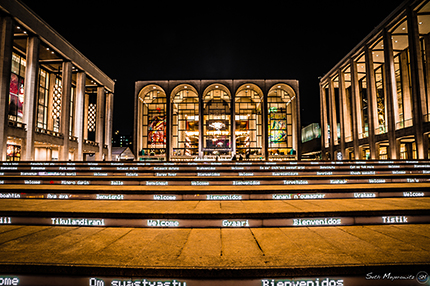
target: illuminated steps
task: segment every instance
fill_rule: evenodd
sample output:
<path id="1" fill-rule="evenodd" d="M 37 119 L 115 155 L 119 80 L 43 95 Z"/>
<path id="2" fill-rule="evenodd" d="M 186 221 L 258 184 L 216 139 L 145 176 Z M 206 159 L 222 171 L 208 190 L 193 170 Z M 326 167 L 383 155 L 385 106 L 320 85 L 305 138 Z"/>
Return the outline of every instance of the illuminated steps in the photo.
<path id="1" fill-rule="evenodd" d="M 90 227 L 98 226 L 111 227 L 165 227 L 180 228 L 261 227 L 323 226 L 382 224 L 401 224 L 430 223 L 430 198 L 413 198 L 407 199 L 394 198 L 390 199 L 346 200 L 310 201 L 288 201 L 222 202 L 121 202 L 95 201 L 97 202 L 37 200 L 0 200 L 0 224 L 23 225 L 85 226 Z M 362 210 L 365 204 L 367 209 Z"/>
<path id="2" fill-rule="evenodd" d="M 389 188 L 379 189 L 373 188 L 360 190 L 355 188 L 334 190 L 315 190 L 311 189 L 291 190 L 286 189 L 282 190 L 240 190 L 224 189 L 218 188 L 214 190 L 209 189 L 203 190 L 190 190 L 179 192 L 181 191 L 175 188 L 170 191 L 166 190 L 134 190 L 102 189 L 78 190 L 51 188 L 47 190 L 47 188 L 9 188 L 9 192 L 0 192 L 0 199 L 38 199 L 61 200 L 95 200 L 118 201 L 126 201 L 130 200 L 139 201 L 226 201 L 259 200 L 306 200 L 329 199 L 361 199 L 380 198 L 403 197 L 409 198 L 418 197 L 430 197 L 430 192 L 427 187 L 412 188 L 407 185 L 403 185 L 394 190 Z M 23 192 L 15 192 L 20 189 Z"/>
<path id="3" fill-rule="evenodd" d="M 332 185 L 371 184 L 380 185 L 394 183 L 407 183 L 412 185 L 419 183 L 430 183 L 430 175 L 424 174 L 417 174 L 413 176 L 407 175 L 383 175 L 361 176 L 300 176 L 296 177 L 288 176 L 283 177 L 275 176 L 265 176 L 243 177 L 238 176 L 206 177 L 197 177 L 193 176 L 181 177 L 165 177 L 161 178 L 151 177 L 133 178 L 121 176 L 107 176 L 102 178 L 95 176 L 53 177 L 35 176 L 3 176 L 0 181 L 0 189 L 4 189 L 15 185 L 36 186 L 34 185 L 53 186 L 68 186 L 72 187 L 101 186 L 111 186 L 115 187 L 128 186 L 162 187 L 173 186 L 189 187 L 190 188 L 202 186 L 202 187 L 215 186 L 254 187 L 267 185 L 274 186 Z"/>
<path id="4" fill-rule="evenodd" d="M 46 278 L 41 285 L 56 275 L 71 285 L 100 285 L 127 285 L 127 279 L 153 281 L 186 281 L 187 286 L 204 285 L 212 279 L 212 285 L 236 285 L 233 281 L 247 285 L 263 285 L 291 277 L 304 277 L 301 281 L 326 281 L 344 280 L 344 285 L 362 285 L 368 272 L 396 272 L 430 268 L 430 161 L 394 162 L 338 162 L 323 162 L 194 163 L 188 164 L 170 163 L 54 162 L 0 163 L 0 205 L 0 279 L 4 273 L 23 282 Z M 65 273 L 72 276 L 73 282 L 64 277 Z"/>

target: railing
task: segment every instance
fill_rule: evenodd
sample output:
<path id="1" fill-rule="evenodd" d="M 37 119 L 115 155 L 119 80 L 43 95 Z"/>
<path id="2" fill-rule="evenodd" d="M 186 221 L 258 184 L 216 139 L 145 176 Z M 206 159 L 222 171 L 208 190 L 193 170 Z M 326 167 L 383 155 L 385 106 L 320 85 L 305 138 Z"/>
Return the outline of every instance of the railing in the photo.
<path id="1" fill-rule="evenodd" d="M 399 129 L 405 128 L 413 126 L 413 119 L 411 118 L 412 119 L 401 120 L 403 121 L 396 122 L 396 130 Z"/>
<path id="2" fill-rule="evenodd" d="M 93 146 L 98 147 L 99 145 L 99 143 L 97 142 L 91 141 L 86 139 L 82 142 L 84 142 L 84 144 Z"/>
<path id="3" fill-rule="evenodd" d="M 21 129 L 25 129 L 26 124 L 20 122 L 14 121 L 9 120 L 8 125 L 11 127 L 19 128 Z"/>
<path id="4" fill-rule="evenodd" d="M 364 131 L 366 132 L 360 133 L 358 135 L 359 139 L 361 139 L 369 137 L 369 135 L 368 131 Z"/>
<path id="5" fill-rule="evenodd" d="M 386 127 L 388 126 L 381 125 L 375 129 L 375 134 L 378 135 L 387 133 L 388 128 Z"/>
<path id="6" fill-rule="evenodd" d="M 45 129 L 37 127 L 36 126 L 35 130 L 37 133 L 42 134 L 46 134 L 50 136 L 59 138 L 63 138 L 63 135 L 61 133 Z"/>
<path id="7" fill-rule="evenodd" d="M 346 136 L 345 138 L 345 142 L 352 142 L 353 141 L 353 137 L 351 134 L 350 136 Z"/>

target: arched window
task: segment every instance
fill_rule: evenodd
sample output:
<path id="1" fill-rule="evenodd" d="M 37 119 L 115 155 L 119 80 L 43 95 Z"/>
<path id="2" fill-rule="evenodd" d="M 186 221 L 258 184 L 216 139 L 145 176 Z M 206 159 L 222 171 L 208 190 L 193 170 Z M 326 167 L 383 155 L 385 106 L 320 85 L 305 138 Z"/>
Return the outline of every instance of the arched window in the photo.
<path id="1" fill-rule="evenodd" d="M 172 158 L 188 158 L 190 157 L 197 158 L 199 154 L 199 118 L 200 120 L 199 111 L 199 100 L 197 91 L 191 85 L 183 84 L 174 89 L 171 96 L 172 102 Z"/>
<path id="2" fill-rule="evenodd" d="M 231 155 L 231 99 L 230 92 L 224 85 L 218 84 L 212 84 L 204 91 L 204 95 L 203 134 L 203 150 L 205 156 L 227 156 Z"/>
<path id="3" fill-rule="evenodd" d="M 166 95 L 163 89 L 156 85 L 149 85 L 142 89 L 139 95 L 139 124 L 138 128 L 140 128 L 137 142 L 138 146 L 137 147 L 139 151 L 139 160 L 165 160 L 166 156 Z"/>
<path id="4" fill-rule="evenodd" d="M 236 149 L 236 154 L 245 156 L 245 159 L 262 159 L 263 150 L 262 149 L 263 144 L 262 125 L 262 108 L 263 94 L 260 88 L 254 84 L 244 84 L 237 90 L 235 98 L 235 127 Z"/>
<path id="5" fill-rule="evenodd" d="M 291 87 L 285 84 L 277 84 L 269 90 L 267 101 L 268 131 L 268 153 L 269 159 L 276 159 L 295 158 L 295 146 L 293 135 L 295 136 L 293 128 L 295 121 L 293 114 L 296 114 L 295 105 L 295 92 Z"/>

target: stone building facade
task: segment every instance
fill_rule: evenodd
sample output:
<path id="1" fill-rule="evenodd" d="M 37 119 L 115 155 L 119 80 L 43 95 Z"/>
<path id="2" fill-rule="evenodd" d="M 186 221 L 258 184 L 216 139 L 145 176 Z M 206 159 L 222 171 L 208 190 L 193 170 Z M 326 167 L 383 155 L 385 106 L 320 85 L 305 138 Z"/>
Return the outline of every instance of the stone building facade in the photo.
<path id="1" fill-rule="evenodd" d="M 320 79 L 321 118 L 322 136 L 321 136 L 324 158 L 371 159 L 387 160 L 404 159 L 429 159 L 430 111 L 430 2 L 422 1 L 405 1 L 324 76 Z"/>
<path id="2" fill-rule="evenodd" d="M 84 160 L 91 157 L 97 160 L 111 160 L 112 116 L 114 93 L 114 81 L 110 78 L 24 4 L 17 0 L 0 2 L 0 160 L 16 161 L 45 160 Z"/>

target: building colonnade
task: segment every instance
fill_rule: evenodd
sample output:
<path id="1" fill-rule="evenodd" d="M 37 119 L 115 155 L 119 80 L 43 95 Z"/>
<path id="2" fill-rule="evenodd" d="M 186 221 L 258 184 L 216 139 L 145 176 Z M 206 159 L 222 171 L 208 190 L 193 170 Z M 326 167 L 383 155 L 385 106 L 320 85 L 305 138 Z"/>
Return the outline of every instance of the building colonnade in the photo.
<path id="1" fill-rule="evenodd" d="M 0 154 L 2 161 L 33 160 L 84 160 L 89 153 L 95 160 L 111 159 L 111 140 L 114 81 L 109 78 L 47 24 L 22 3 L 17 1 L 10 1 L 0 5 Z"/>
<path id="2" fill-rule="evenodd" d="M 138 160 L 188 160 L 229 159 L 235 156 L 244 160 L 276 160 L 299 159 L 300 149 L 300 115 L 298 81 L 294 80 L 187 80 L 181 81 L 172 80 L 168 81 L 136 81 L 135 94 L 135 121 L 133 141 L 134 151 Z"/>
<path id="3" fill-rule="evenodd" d="M 357 160 L 368 159 L 378 160 L 392 159 L 429 159 L 430 109 L 430 3 L 426 1 L 406 1 L 391 14 L 320 80 L 320 103 L 322 134 L 321 139 L 324 159 L 353 159 Z"/>

